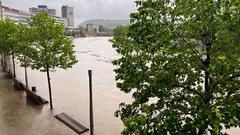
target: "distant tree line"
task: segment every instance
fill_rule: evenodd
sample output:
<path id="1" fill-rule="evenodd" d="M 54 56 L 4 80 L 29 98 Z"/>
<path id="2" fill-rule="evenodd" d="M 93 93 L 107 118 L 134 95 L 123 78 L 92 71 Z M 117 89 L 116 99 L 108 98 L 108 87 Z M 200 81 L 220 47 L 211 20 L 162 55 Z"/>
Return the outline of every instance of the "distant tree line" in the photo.
<path id="1" fill-rule="evenodd" d="M 96 29 L 97 36 L 118 36 L 122 34 L 127 32 L 128 28 L 128 26 L 126 26 L 120 25 L 116 27 L 113 29 L 102 26 L 104 25 L 99 25 Z M 78 30 L 65 30 L 64 35 L 66 36 L 79 37 L 86 37 L 87 32 L 87 28 L 82 28 L 84 27 L 80 26 L 79 25 Z"/>

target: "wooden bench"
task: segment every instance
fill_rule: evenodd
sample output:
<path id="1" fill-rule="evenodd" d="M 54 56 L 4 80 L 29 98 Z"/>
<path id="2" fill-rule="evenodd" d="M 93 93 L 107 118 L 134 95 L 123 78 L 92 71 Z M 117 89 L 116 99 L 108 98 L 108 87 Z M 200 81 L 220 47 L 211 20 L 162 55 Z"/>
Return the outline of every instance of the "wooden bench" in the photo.
<path id="1" fill-rule="evenodd" d="M 14 82 L 13 87 L 17 90 L 24 90 L 25 88 L 24 84 L 16 79 L 17 78 L 13 78 L 13 84 Z"/>
<path id="2" fill-rule="evenodd" d="M 73 130 L 78 134 L 81 134 L 89 130 L 89 129 L 84 126 L 77 121 L 72 118 L 66 114 L 65 113 L 61 113 L 55 116 L 58 120 L 62 121 L 65 125 L 66 125 Z"/>
<path id="3" fill-rule="evenodd" d="M 46 104 L 49 102 L 43 98 L 30 90 L 26 88 L 25 91 L 27 95 L 27 98 L 31 99 L 33 102 L 39 105 Z"/>

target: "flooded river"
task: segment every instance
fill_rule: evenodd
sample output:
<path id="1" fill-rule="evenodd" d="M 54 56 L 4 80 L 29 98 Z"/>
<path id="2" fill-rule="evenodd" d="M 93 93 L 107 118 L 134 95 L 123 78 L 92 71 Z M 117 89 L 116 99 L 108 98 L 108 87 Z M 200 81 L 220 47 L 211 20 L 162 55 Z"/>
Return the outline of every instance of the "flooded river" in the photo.
<path id="1" fill-rule="evenodd" d="M 72 69 L 65 70 L 59 69 L 56 71 L 51 73 L 51 77 L 54 113 L 59 114 L 57 113 L 65 112 L 79 121 L 84 125 L 89 126 L 89 91 L 88 74 L 88 70 L 91 69 L 93 73 L 93 93 L 94 119 L 95 135 L 119 135 L 123 127 L 122 123 L 120 119 L 114 116 L 114 112 L 118 109 L 119 103 L 124 102 L 128 102 L 131 100 L 131 96 L 119 91 L 116 87 L 115 76 L 114 67 L 110 61 L 117 57 L 117 54 L 109 41 L 110 38 L 100 37 L 102 38 L 84 38 L 74 39 L 74 43 L 76 51 L 78 62 Z M 37 93 L 44 97 L 48 100 L 48 93 L 47 78 L 46 74 L 38 71 L 32 71 L 28 69 L 29 86 L 37 86 Z M 17 78 L 23 82 L 24 82 L 24 69 L 19 67 L 19 64 L 17 64 L 16 72 L 17 74 Z M 45 105 L 44 109 L 49 109 L 49 105 Z"/>
<path id="2" fill-rule="evenodd" d="M 49 103 L 43 107 L 39 106 L 35 106 L 34 109 L 25 101 L 26 97 L 24 92 L 17 92 L 2 89 L 0 92 L 0 113 L 1 111 L 0 120 L 0 135 L 11 135 L 16 134 L 33 135 L 47 135 L 51 134 L 64 135 L 76 134 L 53 117 L 55 115 L 64 112 L 71 116 L 85 126 L 89 127 L 89 94 L 88 71 L 90 68 L 93 72 L 93 97 L 94 121 L 95 135 L 120 135 L 123 128 L 123 125 L 120 119 L 114 116 L 114 112 L 118 109 L 119 103 L 124 102 L 131 102 L 131 96 L 119 91 L 116 87 L 115 74 L 113 71 L 114 67 L 111 63 L 112 60 L 118 57 L 118 55 L 112 47 L 111 42 L 109 42 L 109 38 L 102 37 L 100 38 L 84 38 L 74 39 L 77 58 L 79 62 L 71 69 L 65 70 L 59 69 L 55 72 L 51 72 L 51 77 L 53 101 L 54 110 L 50 111 Z M 47 99 L 49 99 L 46 73 L 35 71 L 28 69 L 29 87 L 36 86 L 37 88 L 37 93 Z M 17 78 L 24 83 L 24 69 L 17 64 L 16 70 Z M 239 128 L 234 128 L 227 131 L 231 135 L 240 135 Z M 3 82 L 1 87 L 10 87 L 9 82 Z M 88 135 L 88 132 L 82 135 Z"/>

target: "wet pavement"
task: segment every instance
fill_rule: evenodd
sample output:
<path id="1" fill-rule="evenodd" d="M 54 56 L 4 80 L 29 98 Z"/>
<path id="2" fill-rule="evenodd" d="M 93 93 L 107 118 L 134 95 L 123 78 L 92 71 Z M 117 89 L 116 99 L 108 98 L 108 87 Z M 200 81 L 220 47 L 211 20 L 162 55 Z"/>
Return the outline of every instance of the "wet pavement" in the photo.
<path id="1" fill-rule="evenodd" d="M 26 95 L 24 91 L 17 91 L 13 88 L 12 84 L 12 80 L 6 78 L 6 74 L 2 72 L 1 68 L 0 71 L 0 125 L 0 135 L 75 135 L 76 133 L 67 127 L 62 123 L 56 119 L 55 118 L 54 116 L 55 114 L 54 110 L 50 112 L 49 106 L 48 104 L 43 106 L 34 104 L 30 101 L 26 99 Z"/>

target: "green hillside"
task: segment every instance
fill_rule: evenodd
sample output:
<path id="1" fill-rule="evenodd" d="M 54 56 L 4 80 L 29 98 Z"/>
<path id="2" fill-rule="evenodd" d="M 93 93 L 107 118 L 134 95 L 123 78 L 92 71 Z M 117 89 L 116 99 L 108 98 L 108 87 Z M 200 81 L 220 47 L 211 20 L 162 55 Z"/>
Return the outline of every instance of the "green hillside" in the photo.
<path id="1" fill-rule="evenodd" d="M 122 25 L 124 26 L 129 25 L 129 20 L 113 20 L 97 19 L 90 19 L 92 20 L 87 20 L 83 22 L 80 24 L 78 25 L 81 26 L 84 28 L 86 27 L 86 24 L 103 25 L 102 26 L 108 29 L 113 29 L 117 26 Z"/>

